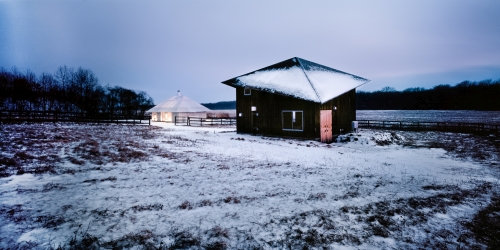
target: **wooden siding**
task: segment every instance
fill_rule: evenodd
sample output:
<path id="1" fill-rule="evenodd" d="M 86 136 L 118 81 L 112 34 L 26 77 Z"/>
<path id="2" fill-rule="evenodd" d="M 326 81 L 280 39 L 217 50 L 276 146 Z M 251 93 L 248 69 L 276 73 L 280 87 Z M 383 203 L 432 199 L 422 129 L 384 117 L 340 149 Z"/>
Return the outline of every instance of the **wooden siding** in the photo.
<path id="1" fill-rule="evenodd" d="M 252 89 L 251 95 L 244 95 L 244 89 L 239 87 L 235 89 L 237 93 L 236 101 L 237 117 L 238 117 L 237 128 L 237 133 L 253 133 L 263 135 L 271 135 L 289 137 L 316 138 L 319 137 L 319 126 L 315 126 L 314 116 L 318 109 L 318 103 L 301 100 L 294 98 L 265 92 Z M 282 129 L 282 110 L 295 110 L 303 112 L 303 131 L 287 131 Z M 256 107 L 256 111 L 252 113 L 251 109 L 252 105 Z M 239 113 L 243 113 L 240 118 Z"/>
<path id="2" fill-rule="evenodd" d="M 350 132 L 351 122 L 355 120 L 355 91 L 354 89 L 322 105 L 318 103 L 298 99 L 290 97 L 251 89 L 251 95 L 244 95 L 244 88 L 240 87 L 236 87 L 237 133 L 252 133 L 262 135 L 290 137 L 309 138 L 320 138 L 320 110 L 332 110 L 332 134 L 338 134 L 341 128 L 346 132 Z M 282 129 L 282 110 L 294 110 L 303 112 L 303 131 L 287 131 Z M 251 111 L 252 106 L 256 106 L 256 112 Z M 335 105 L 338 110 L 334 110 Z M 242 116 L 238 116 L 241 112 Z"/>
<path id="3" fill-rule="evenodd" d="M 321 105 L 320 110 L 332 110 L 332 134 L 339 134 L 341 129 L 343 129 L 343 132 L 346 133 L 351 131 L 351 122 L 356 120 L 355 89 L 353 89 Z M 317 117 L 318 125 L 319 123 L 319 113 Z M 334 107 L 338 107 L 335 111 Z"/>
<path id="4" fill-rule="evenodd" d="M 251 94 L 250 96 L 246 95 L 244 95 L 244 89 L 242 88 L 236 88 L 236 98 L 237 132 L 240 133 L 250 133 L 253 131 L 252 130 L 251 126 L 252 122 L 251 101 Z M 239 116 L 241 112 L 242 116 Z"/>

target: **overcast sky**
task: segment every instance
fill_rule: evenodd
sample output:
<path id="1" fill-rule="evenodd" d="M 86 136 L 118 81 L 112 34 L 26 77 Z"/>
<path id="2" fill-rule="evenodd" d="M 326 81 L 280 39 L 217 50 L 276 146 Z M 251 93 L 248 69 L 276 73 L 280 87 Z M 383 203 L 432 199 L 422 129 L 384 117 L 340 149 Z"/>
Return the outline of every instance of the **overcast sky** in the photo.
<path id="1" fill-rule="evenodd" d="M 224 1 L 152 0 L 143 1 L 93 0 L 26 1 L 0 0 L 0 67 L 10 71 L 14 66 L 23 71 L 30 69 L 38 75 L 43 72 L 54 73 L 59 66 L 81 67 L 93 70 L 102 85 L 110 84 L 147 92 L 158 103 L 176 94 L 177 90 L 200 103 L 235 100 L 235 90 L 220 82 L 296 56 L 372 80 L 358 90 L 373 91 L 390 85 L 400 91 L 410 87 L 430 88 L 439 84 L 455 84 L 464 80 L 500 79 L 500 1 L 423 0 L 415 1 L 300 1 L 262 0 L 256 1 L 228 0 Z"/>

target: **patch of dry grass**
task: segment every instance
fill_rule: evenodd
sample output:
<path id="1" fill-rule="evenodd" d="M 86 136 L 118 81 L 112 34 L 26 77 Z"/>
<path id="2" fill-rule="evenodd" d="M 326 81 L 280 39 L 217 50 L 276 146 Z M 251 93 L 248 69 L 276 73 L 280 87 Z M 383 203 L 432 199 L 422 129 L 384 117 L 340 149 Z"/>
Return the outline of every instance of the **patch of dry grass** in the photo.
<path id="1" fill-rule="evenodd" d="M 398 144 L 407 147 L 441 148 L 446 150 L 452 156 L 464 159 L 469 159 L 483 163 L 494 165 L 498 165 L 500 158 L 500 146 L 497 142 L 499 137 L 480 135 L 445 132 L 423 131 L 422 132 L 408 131 L 398 131 L 376 130 L 381 134 L 387 135 L 386 137 L 376 138 L 371 138 L 378 146 L 385 146 L 393 144 Z M 352 142 L 355 138 L 353 134 L 350 134 L 340 138 L 339 142 Z"/>
<path id="2" fill-rule="evenodd" d="M 68 161 L 73 164 L 82 166 L 88 163 L 99 165 L 116 162 L 123 162 L 146 161 L 150 155 L 159 155 L 171 159 L 177 158 L 175 154 L 167 151 L 158 145 L 150 145 L 144 140 L 155 138 L 159 135 L 159 128 L 151 126 L 106 124 L 94 125 L 88 124 L 75 126 L 71 124 L 38 123 L 40 124 L 18 124 L 0 125 L 0 177 L 7 177 L 13 175 L 21 175 L 27 173 L 39 174 L 65 172 L 59 168 L 60 164 Z M 179 137 L 172 136 L 172 140 L 185 146 L 192 146 L 198 142 Z M 74 155 L 67 155 L 63 152 L 74 152 Z"/>

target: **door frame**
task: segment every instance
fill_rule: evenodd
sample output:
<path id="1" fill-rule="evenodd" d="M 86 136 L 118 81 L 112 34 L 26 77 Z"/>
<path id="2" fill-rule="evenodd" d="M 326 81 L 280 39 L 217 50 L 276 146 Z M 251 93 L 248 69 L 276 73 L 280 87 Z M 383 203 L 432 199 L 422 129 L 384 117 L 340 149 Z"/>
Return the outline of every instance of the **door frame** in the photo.
<path id="1" fill-rule="evenodd" d="M 333 141 L 333 137 L 332 130 L 333 129 L 332 124 L 333 119 L 333 114 L 332 110 L 320 110 L 320 138 L 321 142 L 326 143 L 330 143 Z"/>

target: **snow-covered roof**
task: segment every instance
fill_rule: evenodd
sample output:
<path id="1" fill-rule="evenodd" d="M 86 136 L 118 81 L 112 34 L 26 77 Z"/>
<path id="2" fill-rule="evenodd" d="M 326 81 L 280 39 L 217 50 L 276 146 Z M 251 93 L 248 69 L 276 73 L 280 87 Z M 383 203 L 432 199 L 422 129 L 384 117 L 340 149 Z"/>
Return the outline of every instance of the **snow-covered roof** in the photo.
<path id="1" fill-rule="evenodd" d="M 319 103 L 324 103 L 370 81 L 369 80 L 312 62 L 296 57 L 278 63 L 223 82 L 221 82 L 227 85 L 235 87 L 246 87 L 267 92 L 291 96 L 296 98 Z"/>
<path id="2" fill-rule="evenodd" d="M 146 112 L 207 112 L 211 110 L 181 94 L 178 91 L 178 94 L 157 105 Z"/>

